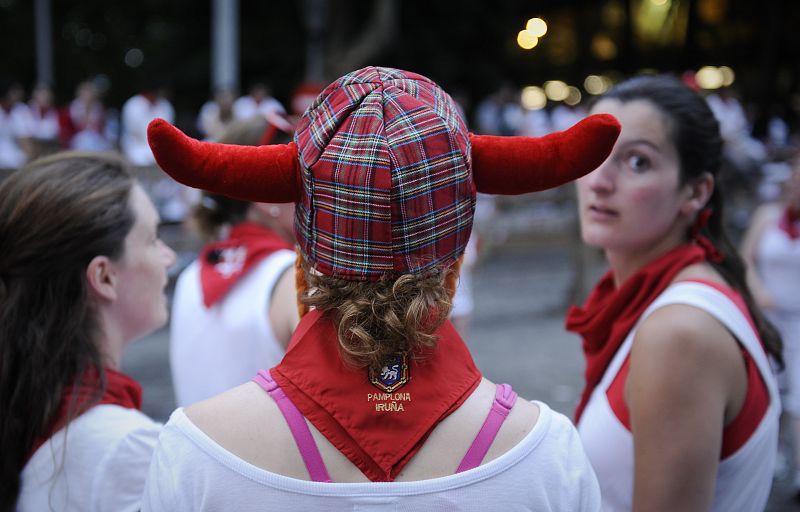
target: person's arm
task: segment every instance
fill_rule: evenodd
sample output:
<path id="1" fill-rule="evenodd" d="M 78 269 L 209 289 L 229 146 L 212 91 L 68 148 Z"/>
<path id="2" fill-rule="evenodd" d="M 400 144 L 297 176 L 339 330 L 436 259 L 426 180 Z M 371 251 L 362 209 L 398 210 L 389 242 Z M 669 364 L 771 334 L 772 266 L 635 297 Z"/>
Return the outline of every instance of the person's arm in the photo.
<path id="1" fill-rule="evenodd" d="M 634 441 L 634 476 L 633 511 L 663 512 L 679 510 L 683 512 L 708 511 L 712 503 L 724 425 L 741 406 L 746 390 L 746 374 L 741 353 L 733 337 L 719 322 L 703 311 L 687 305 L 670 305 L 657 310 L 644 321 L 637 331 L 631 354 L 630 368 L 625 390 Z"/>
<path id="2" fill-rule="evenodd" d="M 776 208 L 771 204 L 757 209 L 750 225 L 743 238 L 740 253 L 746 264 L 746 277 L 748 286 L 759 307 L 766 310 L 775 309 L 775 302 L 768 290 L 764 286 L 757 269 L 757 258 L 758 248 L 765 230 L 770 223 L 776 221 Z"/>
<path id="3" fill-rule="evenodd" d="M 297 303 L 297 293 L 295 283 L 295 270 L 294 265 L 289 265 L 280 277 L 273 290 L 268 313 L 272 327 L 277 339 L 283 348 L 286 349 L 296 326 L 299 321 L 299 317 Z"/>

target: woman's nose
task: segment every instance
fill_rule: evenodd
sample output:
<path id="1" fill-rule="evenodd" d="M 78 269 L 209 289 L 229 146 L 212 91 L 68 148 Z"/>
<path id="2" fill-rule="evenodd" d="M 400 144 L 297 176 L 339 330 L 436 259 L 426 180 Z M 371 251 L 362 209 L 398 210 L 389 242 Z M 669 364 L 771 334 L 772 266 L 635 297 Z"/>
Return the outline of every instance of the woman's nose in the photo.
<path id="1" fill-rule="evenodd" d="M 589 189 L 596 193 L 611 193 L 615 188 L 615 175 L 613 161 L 611 156 L 596 169 L 582 179 L 585 181 Z"/>

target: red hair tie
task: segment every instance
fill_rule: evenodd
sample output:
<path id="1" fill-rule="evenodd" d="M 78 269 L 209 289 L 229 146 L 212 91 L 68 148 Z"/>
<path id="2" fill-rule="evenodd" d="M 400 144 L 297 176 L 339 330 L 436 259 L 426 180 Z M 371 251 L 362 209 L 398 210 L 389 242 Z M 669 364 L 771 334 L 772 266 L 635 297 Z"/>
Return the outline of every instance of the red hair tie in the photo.
<path id="1" fill-rule="evenodd" d="M 698 215 L 691 229 L 691 237 L 704 251 L 708 260 L 714 263 L 720 263 L 725 260 L 725 255 L 716 247 L 712 241 L 700 232 L 707 224 L 712 212 L 711 208 L 704 208 Z"/>

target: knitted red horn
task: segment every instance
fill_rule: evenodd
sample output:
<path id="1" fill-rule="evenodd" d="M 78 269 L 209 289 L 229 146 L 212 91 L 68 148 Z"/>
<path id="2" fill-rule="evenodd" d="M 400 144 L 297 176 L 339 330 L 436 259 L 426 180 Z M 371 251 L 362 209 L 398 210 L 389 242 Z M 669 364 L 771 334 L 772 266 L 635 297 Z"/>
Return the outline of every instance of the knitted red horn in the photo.
<path id="1" fill-rule="evenodd" d="M 299 197 L 299 168 L 296 143 L 292 142 L 288 144 L 261 146 L 243 146 L 203 142 L 190 138 L 163 119 L 155 119 L 148 125 L 148 141 L 159 166 L 178 182 L 215 193 L 246 201 L 280 203 L 295 202 Z"/>
<path id="2" fill-rule="evenodd" d="M 620 123 L 610 114 L 597 114 L 588 117 L 567 130 L 538 138 L 524 137 L 481 136 L 470 134 L 473 174 L 477 191 L 490 194 L 512 195 L 538 191 L 552 188 L 579 178 L 597 168 L 609 155 L 620 132 Z"/>

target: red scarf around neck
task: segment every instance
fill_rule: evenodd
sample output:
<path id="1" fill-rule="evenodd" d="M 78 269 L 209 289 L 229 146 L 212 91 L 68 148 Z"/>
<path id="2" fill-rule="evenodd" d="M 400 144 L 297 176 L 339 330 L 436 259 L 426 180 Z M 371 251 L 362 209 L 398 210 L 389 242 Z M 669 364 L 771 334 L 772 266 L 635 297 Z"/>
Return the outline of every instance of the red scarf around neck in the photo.
<path id="1" fill-rule="evenodd" d="M 368 369 L 354 369 L 346 365 L 340 357 L 336 326 L 330 316 L 313 309 L 301 319 L 282 362 L 271 370 L 271 375 L 301 412 L 325 437 L 372 481 L 392 481 L 413 456 L 417 453 L 435 426 L 463 403 L 480 382 L 481 374 L 476 367 L 466 346 L 449 321 L 445 322 L 437 332 L 438 339 L 437 348 L 406 356 L 407 364 L 387 365 L 381 375 L 370 376 Z"/>
<path id="2" fill-rule="evenodd" d="M 795 211 L 790 206 L 786 206 L 784 212 L 779 221 L 779 228 L 783 231 L 793 240 L 800 238 L 800 211 Z"/>
<path id="3" fill-rule="evenodd" d="M 201 286 L 203 294 L 203 300 L 206 307 L 210 307 L 222 299 L 239 280 L 255 265 L 276 251 L 283 249 L 292 249 L 291 245 L 272 231 L 261 225 L 254 223 L 246 222 L 237 225 L 232 228 L 226 240 L 210 243 L 203 248 L 199 256 Z"/>
<path id="4" fill-rule="evenodd" d="M 566 317 L 566 330 L 582 335 L 584 355 L 586 359 L 585 386 L 575 413 L 575 423 L 577 424 L 594 388 L 598 384 L 615 354 L 643 312 L 669 285 L 680 271 L 689 265 L 706 260 L 706 251 L 701 247 L 692 243 L 679 246 L 648 264 L 626 280 L 618 289 L 615 285 L 613 272 L 609 270 L 594 288 L 582 307 L 571 306 Z"/>
<path id="5" fill-rule="evenodd" d="M 142 389 L 139 383 L 127 375 L 108 368 L 104 369 L 106 380 L 106 387 L 98 402 L 94 401 L 98 395 L 100 383 L 100 376 L 93 366 L 82 375 L 81 382 L 76 382 L 65 387 L 59 405 L 58 410 L 47 431 L 35 441 L 29 452 L 29 458 L 54 434 L 66 426 L 68 420 L 74 420 L 94 406 L 106 404 L 117 405 L 122 407 L 140 410 L 142 403 Z M 71 412 L 72 418 L 68 417 Z"/>

